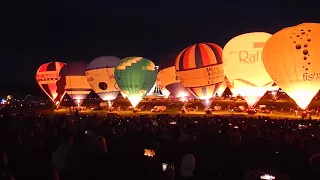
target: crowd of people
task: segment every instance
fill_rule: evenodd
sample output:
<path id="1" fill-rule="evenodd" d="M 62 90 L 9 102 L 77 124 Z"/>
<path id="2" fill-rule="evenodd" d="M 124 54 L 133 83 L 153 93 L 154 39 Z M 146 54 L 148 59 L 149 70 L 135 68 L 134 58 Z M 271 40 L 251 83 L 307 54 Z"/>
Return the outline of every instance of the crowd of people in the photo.
<path id="1" fill-rule="evenodd" d="M 120 117 L 110 114 L 106 117 L 90 116 L 70 116 L 64 115 L 44 116 L 37 114 L 19 114 L 14 115 L 3 114 L 0 121 L 1 136 L 1 175 L 0 179 L 31 180 L 69 180 L 132 179 L 191 180 L 195 179 L 204 180 L 255 180 L 259 179 L 296 180 L 320 179 L 320 173 L 320 139 L 320 122 L 307 120 L 290 120 L 270 119 L 262 117 L 257 118 L 240 116 L 209 116 L 189 117 L 162 115 L 152 116 Z"/>

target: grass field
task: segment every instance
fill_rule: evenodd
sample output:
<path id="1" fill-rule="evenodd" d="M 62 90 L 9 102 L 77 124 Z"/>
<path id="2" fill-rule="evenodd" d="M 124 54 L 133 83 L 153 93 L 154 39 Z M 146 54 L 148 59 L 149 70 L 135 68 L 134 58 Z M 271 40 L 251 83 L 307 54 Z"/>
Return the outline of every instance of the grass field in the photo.
<path id="1" fill-rule="evenodd" d="M 113 112 L 113 114 L 117 114 L 121 116 L 138 116 L 142 114 L 150 115 L 165 114 L 173 115 L 190 116 L 205 116 L 203 104 L 199 101 L 186 102 L 186 107 L 190 108 L 194 108 L 198 107 L 199 111 L 196 112 L 180 113 L 181 109 L 185 103 L 177 101 L 173 102 L 163 101 L 141 101 L 137 107 L 140 108 L 144 107 L 145 111 L 134 113 L 131 111 L 127 111 Z M 266 100 L 262 100 L 255 106 L 258 107 L 261 105 L 266 105 L 266 108 L 270 110 L 273 114 L 263 114 L 249 115 L 246 113 L 231 112 L 223 111 L 214 111 L 211 115 L 241 115 L 257 117 L 258 116 L 266 116 L 272 118 L 285 118 L 296 119 L 301 118 L 300 116 L 296 117 L 292 112 L 289 112 L 290 108 L 295 108 L 297 107 L 294 101 L 278 101 Z M 217 105 L 221 106 L 223 110 L 227 107 L 234 106 L 247 106 L 245 101 L 218 100 L 214 100 L 211 105 L 212 108 Z M 106 116 L 109 112 L 106 110 L 95 110 L 87 109 L 89 110 L 80 111 L 80 115 L 91 115 L 96 114 L 100 116 Z M 117 100 L 113 103 L 113 107 L 127 107 L 131 105 L 129 101 L 125 100 Z M 149 111 L 155 106 L 167 106 L 167 111 L 163 113 L 154 113 Z M 62 107 L 58 110 L 55 110 L 53 113 L 58 114 L 70 114 L 70 108 L 66 107 Z M 314 101 L 310 104 L 309 109 L 314 108 L 320 107 L 320 101 Z M 51 113 L 53 112 L 48 109 L 47 113 Z M 313 119 L 317 119 L 319 117 L 312 117 Z M 87 108 L 90 106 L 86 104 Z M 281 112 L 283 108 L 283 114 Z M 94 106 L 98 106 L 97 104 Z"/>
<path id="2" fill-rule="evenodd" d="M 151 111 L 145 111 L 134 113 L 131 111 L 121 111 L 119 112 L 112 112 L 112 114 L 116 114 L 120 116 L 132 116 L 149 115 L 153 115 L 166 114 L 174 116 L 176 115 L 193 117 L 194 116 L 219 116 L 217 115 L 230 116 L 239 115 L 252 117 L 256 117 L 260 116 L 267 117 L 274 119 L 286 119 L 284 118 L 293 119 L 301 119 L 301 117 L 299 116 L 295 116 L 291 113 L 285 113 L 281 114 L 281 113 L 266 114 L 258 113 L 254 115 L 249 115 L 246 113 L 233 112 L 221 111 L 215 111 L 211 114 L 210 115 L 206 114 L 202 111 L 184 113 L 180 113 L 180 111 L 171 111 L 159 113 L 149 112 Z M 100 110 L 96 111 L 92 110 L 85 110 L 78 113 L 81 115 L 92 115 L 96 114 L 99 116 L 106 116 L 110 113 L 109 112 L 105 110 Z M 68 114 L 70 113 L 70 109 L 60 109 L 53 112 L 56 114 Z M 317 117 L 312 117 L 312 119 L 317 119 Z"/>

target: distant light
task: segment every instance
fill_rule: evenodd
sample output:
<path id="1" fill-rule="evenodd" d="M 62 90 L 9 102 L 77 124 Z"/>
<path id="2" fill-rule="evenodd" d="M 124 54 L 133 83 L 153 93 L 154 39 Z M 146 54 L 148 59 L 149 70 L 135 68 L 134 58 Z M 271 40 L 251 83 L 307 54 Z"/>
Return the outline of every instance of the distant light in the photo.
<path id="1" fill-rule="evenodd" d="M 8 102 L 4 99 L 2 99 L 1 102 L 1 104 L 4 104 Z"/>

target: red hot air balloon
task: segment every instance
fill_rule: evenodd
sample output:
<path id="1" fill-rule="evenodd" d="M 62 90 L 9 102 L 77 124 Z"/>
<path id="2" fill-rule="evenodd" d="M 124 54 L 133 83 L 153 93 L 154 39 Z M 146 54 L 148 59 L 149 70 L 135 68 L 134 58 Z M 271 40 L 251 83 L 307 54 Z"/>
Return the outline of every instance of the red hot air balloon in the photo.
<path id="1" fill-rule="evenodd" d="M 222 59 L 222 49 L 218 45 L 211 43 L 201 43 L 192 45 L 185 49 L 178 55 L 176 59 L 175 64 L 176 73 L 182 83 L 193 95 L 199 99 L 207 101 L 206 102 L 205 106 L 210 106 L 210 100 L 215 94 L 221 83 L 225 77 L 223 70 Z"/>
<path id="2" fill-rule="evenodd" d="M 65 91 L 59 91 L 59 89 L 65 89 L 58 87 L 56 83 L 60 78 L 59 73 L 61 69 L 65 64 L 61 62 L 50 62 L 42 65 L 38 68 L 36 75 L 36 80 L 41 88 L 54 103 L 58 104 L 66 93 Z"/>

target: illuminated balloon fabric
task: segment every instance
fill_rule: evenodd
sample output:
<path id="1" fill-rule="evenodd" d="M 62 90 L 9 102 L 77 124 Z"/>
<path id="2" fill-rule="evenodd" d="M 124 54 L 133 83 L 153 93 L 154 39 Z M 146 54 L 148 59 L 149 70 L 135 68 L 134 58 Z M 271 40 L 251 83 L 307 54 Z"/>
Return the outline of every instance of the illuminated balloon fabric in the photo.
<path id="1" fill-rule="evenodd" d="M 260 32 L 251 32 L 253 33 L 248 33 L 237 36 L 230 40 L 225 46 L 223 50 L 224 72 L 228 79 L 231 83 L 235 92 L 240 94 L 246 101 L 249 106 L 252 106 L 257 103 L 260 99 L 272 85 L 273 81 L 265 69 L 261 58 L 262 54 L 263 47 L 265 43 L 272 35 L 268 33 Z"/>
<path id="2" fill-rule="evenodd" d="M 95 59 L 90 62 L 87 66 L 85 75 L 86 73 L 87 80 L 89 84 L 93 90 L 101 99 L 105 101 L 110 100 L 115 100 L 119 93 L 119 89 L 114 77 L 114 68 L 120 63 L 121 59 L 116 57 L 110 56 L 104 56 Z"/>
<path id="3" fill-rule="evenodd" d="M 53 102 L 61 101 L 65 93 L 64 89 L 60 94 L 58 90 L 59 88 L 56 83 L 60 78 L 59 73 L 61 69 L 65 64 L 61 62 L 50 62 L 42 65 L 38 68 L 36 75 L 36 80 L 41 88 Z"/>
<path id="4" fill-rule="evenodd" d="M 275 83 L 267 90 L 270 91 L 278 91 L 279 90 L 279 86 Z"/>
<path id="5" fill-rule="evenodd" d="M 158 75 L 158 79 L 160 80 L 162 84 L 174 97 L 191 96 L 187 89 L 183 86 L 176 74 L 175 66 L 171 66 L 163 69 L 159 71 Z"/>
<path id="6" fill-rule="evenodd" d="M 83 62 L 70 62 L 65 66 L 61 69 L 60 74 L 63 79 L 65 83 L 65 89 L 68 94 L 73 100 L 77 100 L 80 101 L 84 100 L 91 91 L 92 90 L 88 82 L 87 81 L 85 74 L 87 63 Z"/>
<path id="7" fill-rule="evenodd" d="M 266 69 L 277 85 L 295 101 L 300 108 L 305 109 L 319 90 L 320 84 L 320 24 L 314 23 L 304 23 L 296 26 L 285 28 L 274 34 L 267 42 L 263 51 L 263 61 Z"/>
<path id="8" fill-rule="evenodd" d="M 146 95 L 151 89 L 154 85 L 156 81 L 158 71 L 156 67 L 153 62 L 145 58 L 141 57 L 130 57 L 123 59 L 120 63 L 115 69 L 114 76 L 115 74 L 116 81 L 118 85 L 121 90 L 126 96 L 130 101 L 133 107 L 135 107 Z"/>
<path id="9" fill-rule="evenodd" d="M 230 90 L 233 96 L 238 96 L 239 94 L 233 87 L 233 86 L 227 78 L 226 76 L 225 78 L 224 82 L 225 81 L 227 86 Z"/>
<path id="10" fill-rule="evenodd" d="M 220 85 L 217 91 L 216 92 L 216 93 L 220 98 L 226 89 L 227 87 L 227 85 L 226 81 L 223 81 Z"/>
<path id="11" fill-rule="evenodd" d="M 190 46 L 182 51 L 177 57 L 175 64 L 176 73 L 183 85 L 196 97 L 203 100 L 205 99 L 209 99 L 214 96 L 220 84 L 224 79 L 225 76 L 223 72 L 222 57 L 222 49 L 218 45 L 211 43 L 201 43 Z"/>

